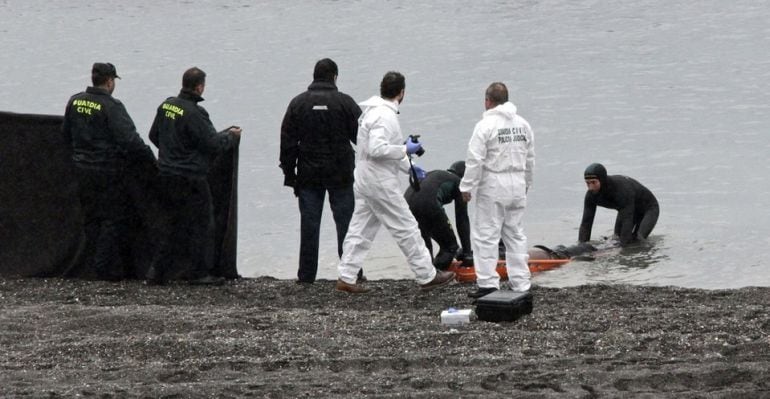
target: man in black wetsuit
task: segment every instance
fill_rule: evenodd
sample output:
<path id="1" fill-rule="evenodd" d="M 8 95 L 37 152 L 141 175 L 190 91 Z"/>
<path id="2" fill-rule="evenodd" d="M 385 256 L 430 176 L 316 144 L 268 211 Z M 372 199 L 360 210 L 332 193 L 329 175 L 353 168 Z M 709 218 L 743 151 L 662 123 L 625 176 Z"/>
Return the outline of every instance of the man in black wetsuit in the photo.
<path id="1" fill-rule="evenodd" d="M 588 190 L 585 195 L 583 216 L 579 230 L 579 243 L 590 241 L 592 227 L 597 206 L 618 210 L 618 214 L 615 222 L 614 233 L 619 239 L 622 246 L 633 242 L 646 239 L 655 226 L 659 215 L 659 206 L 655 197 L 649 189 L 630 177 L 619 175 L 608 176 L 606 170 L 602 164 L 594 163 L 587 167 L 584 173 L 584 177 Z"/>
<path id="2" fill-rule="evenodd" d="M 420 183 L 420 188 L 417 192 L 410 186 L 405 194 L 405 198 L 418 223 L 421 234 L 432 257 L 434 266 L 441 270 L 446 270 L 454 259 L 459 249 L 457 240 L 443 206 L 454 201 L 457 230 L 463 252 L 459 259 L 472 262 L 472 255 L 470 251 L 470 227 L 466 205 L 458 188 L 465 171 L 465 161 L 454 162 L 448 171 L 436 170 L 427 173 L 425 178 Z M 435 240 L 440 246 L 438 253 L 434 257 L 431 240 Z"/>

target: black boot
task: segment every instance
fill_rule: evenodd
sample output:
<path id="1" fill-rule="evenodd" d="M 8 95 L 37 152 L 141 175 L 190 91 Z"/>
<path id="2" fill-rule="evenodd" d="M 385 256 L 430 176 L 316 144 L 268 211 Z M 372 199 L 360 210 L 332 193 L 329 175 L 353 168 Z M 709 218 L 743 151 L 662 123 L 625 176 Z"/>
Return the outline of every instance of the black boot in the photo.
<path id="1" fill-rule="evenodd" d="M 492 287 L 488 287 L 486 288 L 479 288 L 475 291 L 468 293 L 468 297 L 477 299 L 482 297 L 499 289 Z"/>

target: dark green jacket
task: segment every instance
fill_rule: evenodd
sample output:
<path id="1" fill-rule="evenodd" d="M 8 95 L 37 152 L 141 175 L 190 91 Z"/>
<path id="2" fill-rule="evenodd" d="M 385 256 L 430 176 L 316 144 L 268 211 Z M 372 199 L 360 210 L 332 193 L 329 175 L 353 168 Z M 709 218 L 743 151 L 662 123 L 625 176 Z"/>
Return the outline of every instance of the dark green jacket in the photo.
<path id="1" fill-rule="evenodd" d="M 79 93 L 71 97 L 67 104 L 62 130 L 65 140 L 71 147 L 73 160 L 78 167 L 102 170 L 115 171 L 121 171 L 129 161 L 141 158 L 155 159 L 151 149 L 146 145 L 137 132 L 134 123 L 121 102 L 111 96 L 107 90 L 96 87 L 88 87 L 85 92 Z"/>
<path id="2" fill-rule="evenodd" d="M 231 147 L 234 140 L 226 131 L 217 132 L 210 120 L 208 112 L 198 104 L 203 98 L 188 90 L 183 89 L 177 97 L 170 97 L 159 106 L 149 134 L 150 139 L 159 150 L 158 161 L 158 167 L 161 174 L 178 175 L 197 178 L 206 176 L 209 170 L 210 161 L 220 152 Z"/>

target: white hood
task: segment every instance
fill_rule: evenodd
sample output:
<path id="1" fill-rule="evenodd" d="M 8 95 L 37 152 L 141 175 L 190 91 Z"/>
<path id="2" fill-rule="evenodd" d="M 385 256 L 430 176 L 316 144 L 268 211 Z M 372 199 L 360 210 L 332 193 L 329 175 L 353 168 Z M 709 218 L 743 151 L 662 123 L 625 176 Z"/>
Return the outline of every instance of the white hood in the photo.
<path id="1" fill-rule="evenodd" d="M 515 118 L 517 114 L 517 107 L 513 103 L 509 102 L 505 102 L 505 103 L 488 110 L 483 113 L 483 117 L 486 116 L 498 115 L 511 120 Z"/>
<path id="2" fill-rule="evenodd" d="M 388 107 L 393 109 L 397 114 L 398 110 L 395 102 L 386 100 L 379 96 L 373 96 L 368 99 L 364 101 L 359 103 L 359 105 L 362 109 L 362 113 L 359 119 L 360 122 L 366 116 L 368 112 L 382 105 L 388 106 Z"/>
<path id="3" fill-rule="evenodd" d="M 357 105 L 361 106 L 362 112 L 358 120 L 360 126 L 362 122 L 367 116 L 371 111 L 383 105 L 394 110 L 398 114 L 398 108 L 397 103 L 383 99 L 382 97 L 375 95 L 366 100 L 361 102 Z"/>
<path id="4" fill-rule="evenodd" d="M 365 110 L 382 104 L 386 102 L 382 97 L 378 96 L 373 96 L 368 99 L 359 103 L 360 108 L 361 107 Z"/>

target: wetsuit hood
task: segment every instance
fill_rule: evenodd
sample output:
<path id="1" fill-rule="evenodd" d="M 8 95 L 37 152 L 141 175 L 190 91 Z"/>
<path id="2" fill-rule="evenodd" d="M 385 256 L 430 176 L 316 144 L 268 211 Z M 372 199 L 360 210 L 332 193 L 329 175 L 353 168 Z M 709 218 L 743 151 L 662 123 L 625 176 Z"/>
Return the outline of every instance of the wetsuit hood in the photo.
<path id="1" fill-rule="evenodd" d="M 465 161 L 457 161 L 452 164 L 448 170 L 450 172 L 456 175 L 461 178 L 463 178 L 465 171 Z"/>
<path id="2" fill-rule="evenodd" d="M 598 179 L 603 187 L 607 181 L 607 172 L 604 166 L 598 163 L 593 163 L 587 167 L 584 172 L 584 180 L 593 179 Z"/>

